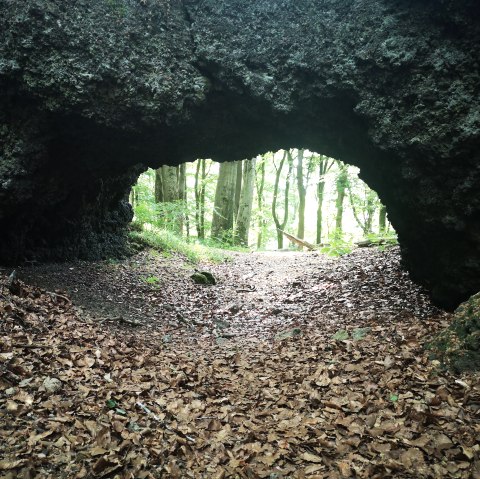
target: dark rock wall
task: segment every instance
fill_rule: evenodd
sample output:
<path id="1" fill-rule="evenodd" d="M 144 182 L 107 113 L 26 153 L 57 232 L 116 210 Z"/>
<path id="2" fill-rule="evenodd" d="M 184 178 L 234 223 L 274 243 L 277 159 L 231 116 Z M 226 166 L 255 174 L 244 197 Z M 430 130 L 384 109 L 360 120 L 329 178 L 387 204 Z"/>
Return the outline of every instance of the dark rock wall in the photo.
<path id="1" fill-rule="evenodd" d="M 428 287 L 439 304 L 451 307 L 480 288 L 480 7 L 476 0 L 259 0 L 252 2 L 237 0 L 0 0 L 0 257 L 4 262 L 31 258 L 99 257 L 121 251 L 124 228 L 132 215 L 125 198 L 130 186 L 142 168 L 209 157 L 223 161 L 240 159 L 283 147 L 305 147 L 360 166 L 363 178 L 379 193 L 400 236 L 404 258 L 414 278 Z"/>

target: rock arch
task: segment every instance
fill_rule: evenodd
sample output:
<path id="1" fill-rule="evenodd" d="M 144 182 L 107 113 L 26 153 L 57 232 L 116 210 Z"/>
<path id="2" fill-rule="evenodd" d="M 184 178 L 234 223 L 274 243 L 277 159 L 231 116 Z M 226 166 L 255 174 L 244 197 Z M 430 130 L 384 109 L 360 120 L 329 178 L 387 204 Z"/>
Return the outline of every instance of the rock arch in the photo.
<path id="1" fill-rule="evenodd" d="M 451 308 L 480 288 L 480 8 L 475 0 L 255 0 L 110 0 L 65 2 L 61 0 L 0 1 L 0 260 L 14 262 L 29 256 L 43 258 L 100 257 L 122 249 L 123 230 L 132 215 L 125 194 L 146 165 L 174 164 L 206 156 L 222 161 L 235 160 L 282 147 L 306 147 L 360 166 L 362 178 L 379 193 L 399 234 L 404 259 L 414 279 L 428 287 L 437 303 Z"/>

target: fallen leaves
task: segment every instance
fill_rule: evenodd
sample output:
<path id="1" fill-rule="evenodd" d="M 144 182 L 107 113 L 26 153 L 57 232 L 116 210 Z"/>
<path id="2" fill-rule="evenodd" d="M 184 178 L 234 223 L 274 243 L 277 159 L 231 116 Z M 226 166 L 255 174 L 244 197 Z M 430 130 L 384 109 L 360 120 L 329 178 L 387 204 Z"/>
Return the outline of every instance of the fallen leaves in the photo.
<path id="1" fill-rule="evenodd" d="M 395 268 L 390 254 L 369 259 L 362 253 L 361 260 L 328 260 L 330 288 L 306 292 L 317 280 L 318 265 L 308 256 L 312 270 L 301 269 L 303 276 L 290 288 L 277 281 L 270 262 L 266 266 L 270 295 L 266 294 L 267 285 L 258 282 L 256 292 L 247 293 L 265 301 L 253 308 L 239 300 L 231 308 L 231 289 L 224 285 L 227 266 L 216 267 L 219 284 L 213 288 L 197 288 L 210 300 L 202 306 L 197 295 L 185 301 L 206 324 L 193 331 L 188 323 L 178 330 L 162 322 L 134 329 L 81 317 L 64 297 L 22 285 L 23 297 L 0 297 L 0 458 L 0 468 L 7 478 L 26 477 L 47 478 L 223 478 L 402 478 L 480 478 L 480 386 L 477 374 L 455 377 L 430 362 L 421 344 L 443 325 L 447 316 L 431 307 L 418 293 Z M 364 297 L 357 296 L 344 271 L 367 270 L 362 280 L 369 284 L 368 270 L 374 271 L 377 284 L 381 276 L 379 262 L 388 260 L 387 290 L 363 290 Z M 331 311 L 325 308 L 330 297 L 318 296 L 335 290 L 340 284 L 354 310 L 362 304 L 366 309 L 346 314 L 347 302 L 334 301 Z M 217 344 L 215 332 L 220 322 L 237 335 L 222 345 Z M 392 305 L 381 302 L 390 293 Z M 294 290 L 300 303 L 290 302 Z M 49 346 L 25 349 L 24 344 Z M 273 317 L 267 312 L 277 308 Z M 169 333 L 171 341 L 162 340 Z"/>

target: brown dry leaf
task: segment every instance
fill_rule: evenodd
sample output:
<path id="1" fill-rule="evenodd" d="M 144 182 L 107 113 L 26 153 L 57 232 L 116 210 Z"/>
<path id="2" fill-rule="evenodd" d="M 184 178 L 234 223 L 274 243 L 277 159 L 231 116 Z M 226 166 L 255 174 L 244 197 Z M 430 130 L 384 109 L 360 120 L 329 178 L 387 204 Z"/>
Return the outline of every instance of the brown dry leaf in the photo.
<path id="1" fill-rule="evenodd" d="M 420 467 L 424 467 L 424 456 L 422 452 L 417 448 L 411 448 L 401 453 L 399 460 L 407 469 L 411 469 L 416 470 Z"/>
<path id="2" fill-rule="evenodd" d="M 42 433 L 36 434 L 31 435 L 28 440 L 28 445 L 33 446 L 40 441 L 54 433 L 54 431 L 52 430 L 47 430 Z"/>
<path id="3" fill-rule="evenodd" d="M 27 462 L 23 459 L 17 460 L 9 460 L 5 459 L 7 460 L 0 460 L 0 470 L 8 470 L 16 468 L 21 466 Z"/>
<path id="4" fill-rule="evenodd" d="M 438 433 L 434 435 L 433 439 L 433 443 L 436 449 L 441 450 L 448 449 L 452 447 L 453 447 L 453 443 L 450 439 L 449 437 L 442 433 Z"/>
<path id="5" fill-rule="evenodd" d="M 314 465 L 306 466 L 304 470 L 305 474 L 313 474 L 323 469 L 324 467 L 325 466 L 320 464 L 316 464 Z"/>
<path id="6" fill-rule="evenodd" d="M 308 462 L 318 463 L 322 463 L 324 461 L 323 460 L 320 456 L 307 452 L 306 452 L 298 456 L 303 460 L 304 460 Z"/>
<path id="7" fill-rule="evenodd" d="M 337 465 L 337 466 L 340 471 L 342 477 L 346 478 L 350 478 L 352 475 L 351 467 L 350 466 L 347 462 L 343 461 L 340 461 Z"/>
<path id="8" fill-rule="evenodd" d="M 93 473 L 98 477 L 103 477 L 108 475 L 121 468 L 122 466 L 119 459 L 114 457 L 101 457 L 93 464 L 92 469 Z"/>
<path id="9" fill-rule="evenodd" d="M 96 446 L 92 448 L 87 452 L 93 457 L 94 456 L 103 455 L 108 452 L 107 450 L 101 447 L 97 446 Z"/>
<path id="10" fill-rule="evenodd" d="M 7 400 L 6 403 L 6 410 L 11 413 L 14 413 L 18 411 L 19 407 L 19 406 L 16 402 L 11 400 Z"/>
<path id="11" fill-rule="evenodd" d="M 339 260 L 284 254 L 282 258 L 239 254 L 234 263 L 211 266 L 222 280 L 216 288 L 198 288 L 183 280 L 183 266 L 169 276 L 169 266 L 161 265 L 146 252 L 118 265 L 75 264 L 73 272 L 59 264 L 45 277 L 54 278 L 60 268 L 66 283 L 73 281 L 87 295 L 110 295 L 109 305 L 128 317 L 130 305 L 146 322 L 137 329 L 108 319 L 101 321 L 73 310 L 71 305 L 25 285 L 26 298 L 0 298 L 3 331 L 0 343 L 7 375 L 0 378 L 0 406 L 9 422 L 0 427 L 0 458 L 12 458 L 9 479 L 35 471 L 36 479 L 66 476 L 74 478 L 111 477 L 154 479 L 158 474 L 167 477 L 269 478 L 273 471 L 280 477 L 325 479 L 416 476 L 465 478 L 480 477 L 477 408 L 480 403 L 480 378 L 466 373 L 459 382 L 430 362 L 423 348 L 426 338 L 448 324 L 450 315 L 435 309 L 400 268 L 397 252 L 357 252 Z M 371 330 L 361 341 L 335 341 L 330 338 L 341 329 L 350 333 L 363 326 Z M 63 387 L 50 396 L 40 388 L 44 377 L 59 378 Z M 256 291 L 236 292 L 238 286 L 247 288 L 238 273 L 251 274 L 255 271 Z M 287 324 L 303 333 L 279 343 L 272 340 Z M 158 289 L 144 283 L 145 274 L 169 279 Z M 217 341 L 218 324 L 225 326 L 228 342 Z M 11 353 L 12 342 L 46 347 L 17 349 Z M 225 308 L 236 296 L 242 308 Z M 292 273 L 296 278 L 286 285 L 282 273 Z M 140 400 L 153 414 L 149 414 L 135 406 Z M 28 456 L 28 466 L 12 461 Z M 264 276 L 259 258 L 272 273 Z M 187 324 L 190 317 L 203 325 Z M 187 323 L 177 321 L 177 310 Z"/>

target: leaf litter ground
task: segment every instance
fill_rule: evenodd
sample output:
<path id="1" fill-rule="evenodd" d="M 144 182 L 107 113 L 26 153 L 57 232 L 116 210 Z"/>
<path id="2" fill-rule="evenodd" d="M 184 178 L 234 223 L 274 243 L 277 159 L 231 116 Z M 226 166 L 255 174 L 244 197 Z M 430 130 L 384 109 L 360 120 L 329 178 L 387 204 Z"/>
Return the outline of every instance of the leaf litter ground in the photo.
<path id="1" fill-rule="evenodd" d="M 359 250 L 338 260 L 313 253 L 270 253 L 234 254 L 226 264 L 201 266 L 217 276 L 216 286 L 195 285 L 190 278 L 193 269 L 178 258 L 168 260 L 148 251 L 122 262 L 39 265 L 17 271 L 24 281 L 19 296 L 11 295 L 5 286 L 0 296 L 0 478 L 294 478 L 480 478 L 480 382 L 477 374 L 452 375 L 430 360 L 423 347 L 430 337 L 449 323 L 450 315 L 433 307 L 400 266 L 398 249 L 383 251 Z"/>

